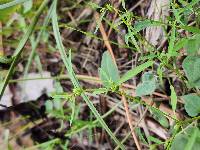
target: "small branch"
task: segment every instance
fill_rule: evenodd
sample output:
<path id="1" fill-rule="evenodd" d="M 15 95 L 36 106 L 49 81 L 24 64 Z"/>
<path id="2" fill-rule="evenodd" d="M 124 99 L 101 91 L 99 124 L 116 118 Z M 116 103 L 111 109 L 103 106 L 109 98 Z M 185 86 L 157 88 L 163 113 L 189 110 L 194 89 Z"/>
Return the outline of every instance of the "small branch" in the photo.
<path id="1" fill-rule="evenodd" d="M 122 101 L 124 104 L 126 114 L 127 118 L 131 131 L 133 138 L 135 142 L 136 146 L 138 150 L 141 150 L 140 145 L 138 141 L 137 137 L 134 131 L 134 129 L 132 125 L 132 119 L 130 113 L 129 114 L 128 104 L 124 95 L 122 95 Z M 116 62 L 114 54 L 111 46 L 109 42 L 108 37 L 102 24 L 101 22 L 100 25 L 100 31 L 106 46 L 112 58 L 114 63 L 116 64 Z M 95 18 L 98 22 L 99 18 L 100 18 L 98 13 L 95 13 Z M 110 36 L 110 32 L 111 32 L 110 30 L 109 34 Z"/>
<path id="2" fill-rule="evenodd" d="M 103 39 L 105 43 L 105 45 L 109 52 L 115 64 L 116 64 L 116 60 L 111 46 L 109 42 L 109 40 L 105 30 L 101 22 L 100 23 L 100 27 L 99 28 Z M 98 21 L 100 18 L 98 13 L 94 13 L 96 14 L 94 15 L 97 22 L 98 22 Z"/>
<path id="3" fill-rule="evenodd" d="M 30 80 L 37 80 L 52 79 L 58 80 L 61 79 L 69 79 L 69 75 L 62 75 L 54 77 L 50 77 L 34 78 L 22 78 L 8 81 L 12 83 L 25 81 Z M 86 75 L 79 75 L 81 74 L 75 76 L 78 78 L 78 79 L 86 81 L 91 83 L 92 84 L 102 84 L 101 79 L 100 81 L 99 77 L 90 76 Z M 126 84 L 122 84 L 122 89 L 126 89 L 124 90 L 130 89 L 134 91 L 135 91 L 136 87 L 134 85 Z M 169 97 L 163 94 L 156 92 L 154 92 L 153 95 L 166 99 L 169 99 Z M 135 96 L 134 94 L 133 96 Z"/>
<path id="4" fill-rule="evenodd" d="M 141 148 L 138 140 L 136 135 L 134 131 L 134 129 L 132 125 L 132 118 L 129 112 L 128 104 L 124 95 L 122 95 L 122 100 L 124 105 L 127 118 L 129 126 L 131 130 L 132 136 L 135 142 L 136 146 L 138 150 L 141 150 Z"/>

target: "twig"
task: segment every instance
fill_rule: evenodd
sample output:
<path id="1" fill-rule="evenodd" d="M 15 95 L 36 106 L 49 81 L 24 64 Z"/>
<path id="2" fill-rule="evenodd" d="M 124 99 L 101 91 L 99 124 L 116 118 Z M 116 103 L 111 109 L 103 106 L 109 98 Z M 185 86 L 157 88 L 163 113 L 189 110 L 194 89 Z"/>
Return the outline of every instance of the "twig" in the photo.
<path id="1" fill-rule="evenodd" d="M 52 79 L 57 79 L 55 80 L 64 79 L 69 79 L 69 75 L 61 75 L 59 76 L 54 77 L 50 77 L 34 78 L 24 78 L 12 80 L 9 81 L 10 83 L 21 82 L 29 80 L 37 80 Z M 94 84 L 94 83 L 98 84 L 102 84 L 101 80 L 97 77 L 85 75 L 76 75 L 76 76 L 78 79 L 86 81 Z M 127 84 L 122 84 L 122 87 L 127 90 L 127 89 L 131 89 L 135 90 L 137 88 L 133 85 Z M 169 99 L 169 97 L 163 94 L 156 92 L 154 92 L 153 95 L 157 96 L 162 98 Z"/>
<path id="2" fill-rule="evenodd" d="M 130 113 L 129 114 L 128 104 L 124 95 L 122 95 L 122 100 L 124 104 L 126 114 L 127 118 L 131 131 L 133 138 L 136 144 L 137 149 L 140 150 L 141 150 L 140 145 L 137 138 L 132 125 L 132 119 Z M 100 24 L 100 31 L 106 46 L 111 56 L 114 63 L 116 64 L 116 62 L 112 48 L 109 42 L 108 37 L 102 24 L 101 22 Z M 100 18 L 98 13 L 95 13 L 95 19 L 98 20 L 100 19 L 98 18 Z"/>
<path id="3" fill-rule="evenodd" d="M 29 80 L 36 80 L 53 79 L 57 80 L 62 79 L 69 79 L 69 75 L 59 75 L 61 76 L 51 77 L 34 78 L 25 78 L 13 80 L 8 81 L 11 83 L 21 82 Z M 97 84 L 102 84 L 101 80 L 97 77 L 90 76 L 84 75 L 76 75 L 77 78 L 81 80 L 86 81 L 92 84 L 96 83 Z M 167 113 L 172 115 L 173 117 L 174 115 L 174 114 L 172 110 L 164 105 L 165 104 L 161 104 L 159 107 L 160 110 Z M 136 88 L 135 86 L 127 84 L 122 84 L 122 89 L 126 90 L 129 89 L 135 90 Z M 169 99 L 169 97 L 163 94 L 156 92 L 154 92 L 153 95 L 158 96 L 162 98 Z M 146 97 L 142 97 L 142 99 L 145 103 L 150 105 L 150 99 Z M 177 112 L 176 114 L 177 118 L 180 118 L 180 116 Z M 155 103 L 154 106 L 156 106 Z M 132 92 L 134 93 L 134 91 Z M 132 95 L 134 96 L 134 94 Z"/>
<path id="4" fill-rule="evenodd" d="M 126 114 L 129 126 L 131 130 L 132 136 L 135 142 L 136 146 L 138 150 L 141 150 L 140 145 L 138 141 L 137 137 L 134 131 L 134 129 L 132 125 L 132 118 L 129 112 L 128 105 L 128 104 L 124 95 L 122 95 L 122 100 L 124 104 Z"/>
<path id="5" fill-rule="evenodd" d="M 67 13 L 70 18 L 72 22 L 75 26 L 78 26 L 76 20 L 73 16 L 69 10 Z"/>
<path id="6" fill-rule="evenodd" d="M 169 97 L 163 94 L 156 92 L 155 92 L 152 94 L 166 99 L 169 99 Z M 135 91 L 136 87 L 136 86 L 131 85 L 127 84 L 123 84 L 123 87 L 130 88 L 130 89 L 134 89 Z"/>
<path id="7" fill-rule="evenodd" d="M 109 42 L 108 37 L 103 26 L 101 22 L 100 23 L 100 24 L 99 28 L 103 39 L 105 43 L 105 45 L 107 48 L 115 64 L 116 64 L 116 62 L 114 54 L 111 46 Z M 97 22 L 100 18 L 99 15 L 97 12 L 96 12 L 94 16 Z"/>

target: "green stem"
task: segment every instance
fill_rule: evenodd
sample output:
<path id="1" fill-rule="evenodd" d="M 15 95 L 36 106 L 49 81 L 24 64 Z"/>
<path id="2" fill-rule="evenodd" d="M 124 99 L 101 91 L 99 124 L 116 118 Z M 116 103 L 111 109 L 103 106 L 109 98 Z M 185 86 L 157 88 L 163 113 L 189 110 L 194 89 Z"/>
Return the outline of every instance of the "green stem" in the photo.
<path id="1" fill-rule="evenodd" d="M 52 22 L 54 34 L 59 51 L 61 55 L 61 57 L 64 63 L 69 74 L 71 80 L 75 88 L 82 89 L 82 88 L 77 78 L 76 77 L 74 72 L 72 68 L 71 60 L 70 55 L 69 58 L 67 57 L 64 46 L 63 46 L 60 33 L 59 30 L 58 22 L 57 17 L 56 8 L 56 4 L 55 7 L 54 12 L 52 18 Z M 120 148 L 123 150 L 125 150 L 125 148 L 123 144 L 118 140 L 109 128 L 96 109 L 93 104 L 89 99 L 85 93 L 83 92 L 81 95 L 81 96 L 88 106 L 98 120 L 102 126 L 114 141 L 117 145 L 120 145 Z M 54 1 L 57 2 L 57 0 Z"/>

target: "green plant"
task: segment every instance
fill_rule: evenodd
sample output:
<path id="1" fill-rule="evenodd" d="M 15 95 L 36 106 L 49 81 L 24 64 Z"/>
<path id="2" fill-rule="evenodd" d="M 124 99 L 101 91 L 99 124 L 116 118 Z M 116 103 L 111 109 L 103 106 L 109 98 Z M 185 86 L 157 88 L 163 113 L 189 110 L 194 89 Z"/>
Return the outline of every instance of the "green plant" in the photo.
<path id="1" fill-rule="evenodd" d="M 200 17 L 196 10 L 199 5 L 199 0 L 194 0 L 190 2 L 180 0 L 179 5 L 172 1 L 170 3 L 172 14 L 166 22 L 148 19 L 137 16 L 126 9 L 125 1 L 122 1 L 122 11 L 109 4 L 102 6 L 90 2 L 88 5 L 94 9 L 100 9 L 100 13 L 101 17 L 98 21 L 94 32 L 87 32 L 75 27 L 71 24 L 59 23 L 59 18 L 57 14 L 57 0 L 52 1 L 44 0 L 37 11 L 31 23 L 27 29 L 22 29 L 24 34 L 11 58 L 0 55 L 0 63 L 6 64 L 10 64 L 9 71 L 0 71 L 0 98 L 2 97 L 6 87 L 11 80 L 24 49 L 25 45 L 29 40 L 32 48 L 24 73 L 24 80 L 31 80 L 26 78 L 30 67 L 34 57 L 37 56 L 36 49 L 45 33 L 49 30 L 50 20 L 53 30 L 53 35 L 55 39 L 56 47 L 59 51 L 61 57 L 68 74 L 64 76 L 54 77 L 57 81 L 56 92 L 51 94 L 52 99 L 47 100 L 45 104 L 46 112 L 48 116 L 57 118 L 61 123 L 60 131 L 63 129 L 63 122 L 68 121 L 70 125 L 70 130 L 66 131 L 65 136 L 69 137 L 82 132 L 85 129 L 99 127 L 104 129 L 116 144 L 116 148 L 126 149 L 124 143 L 130 134 L 122 140 L 117 137 L 103 119 L 114 112 L 117 106 L 122 106 L 121 102 L 106 113 L 101 116 L 87 94 L 96 95 L 113 93 L 119 96 L 124 96 L 130 102 L 146 107 L 152 117 L 163 127 L 171 131 L 169 139 L 165 141 L 152 136 L 146 137 L 140 129 L 136 128 L 136 132 L 141 140 L 151 149 L 155 149 L 161 145 L 166 149 L 198 149 L 199 145 L 199 124 L 200 102 L 199 92 L 200 84 L 200 77 L 199 73 L 200 61 L 199 54 L 200 46 L 199 42 L 200 38 L 199 24 L 197 19 L 195 26 L 190 26 L 187 17 L 194 14 Z M 73 68 L 72 59 L 72 54 L 69 48 L 65 49 L 60 32 L 60 27 L 79 32 L 89 37 L 101 41 L 105 40 L 96 35 L 100 27 L 100 23 L 104 21 L 107 23 L 110 28 L 123 37 L 125 45 L 121 45 L 115 41 L 108 41 L 112 44 L 121 48 L 129 49 L 131 52 L 139 54 L 139 60 L 136 66 L 121 75 L 117 65 L 113 60 L 109 52 L 105 51 L 102 56 L 101 64 L 98 71 L 103 87 L 90 89 L 81 86 Z M 155 47 L 145 39 L 141 33 L 149 27 L 158 27 L 169 28 L 170 30 L 165 36 L 167 45 L 164 49 Z M 33 1 L 19 0 L 13 1 L 4 1 L 0 3 L 0 20 L 7 20 L 13 12 L 17 12 L 21 5 L 24 6 L 23 13 L 27 13 L 33 9 Z M 163 79 L 169 80 L 170 99 L 168 96 L 169 103 L 173 112 L 173 115 L 165 112 L 157 107 L 155 107 L 161 103 L 154 100 L 155 91 L 163 88 Z M 79 119 L 80 107 L 76 100 L 80 95 L 84 101 L 92 112 L 90 118 L 94 116 L 96 120 L 85 121 Z M 63 145 L 62 139 L 56 138 L 44 143 L 37 145 L 31 148 L 37 147 L 51 149 L 59 145 L 64 149 L 70 141 L 66 140 Z M 129 90 L 123 89 L 125 84 L 136 76 L 140 79 L 135 89 L 136 96 L 132 95 Z M 64 92 L 58 80 L 63 78 L 69 78 L 74 86 L 71 92 Z M 52 5 L 47 10 L 47 14 L 39 31 L 36 38 L 34 32 L 39 19 L 48 4 Z M 180 80 L 186 88 L 185 92 L 178 95 L 175 84 L 170 79 L 174 77 Z M 176 110 L 183 106 L 188 116 L 193 117 L 182 120 L 176 116 Z M 115 25 L 106 18 L 106 13 L 116 13 L 119 17 L 119 21 Z M 177 64 L 177 58 L 182 55 L 181 49 L 185 49 L 187 55 L 184 59 L 181 66 Z M 118 27 L 123 24 L 127 29 L 126 35 L 121 34 Z M 154 105 L 145 101 L 143 98 L 150 95 L 149 100 L 153 99 Z M 190 36 L 181 36 L 179 29 L 188 32 Z M 22 26 L 27 26 L 22 18 Z M 169 120 L 173 121 L 173 125 L 169 124 Z M 67 102 L 68 108 L 63 107 Z M 53 47 L 51 42 L 48 47 Z M 83 24 L 88 20 L 82 20 Z M 147 50 L 143 51 L 143 45 Z M 7 14 L 3 17 L 1 13 Z M 133 25 L 133 20 L 137 21 Z M 39 64 L 41 64 L 39 59 L 37 59 Z M 173 76 L 168 76 L 169 72 Z M 76 2 L 73 7 L 78 5 Z M 182 101 L 183 105 L 178 102 Z M 38 67 L 40 71 L 42 67 Z M 46 40 L 48 41 L 48 34 Z"/>

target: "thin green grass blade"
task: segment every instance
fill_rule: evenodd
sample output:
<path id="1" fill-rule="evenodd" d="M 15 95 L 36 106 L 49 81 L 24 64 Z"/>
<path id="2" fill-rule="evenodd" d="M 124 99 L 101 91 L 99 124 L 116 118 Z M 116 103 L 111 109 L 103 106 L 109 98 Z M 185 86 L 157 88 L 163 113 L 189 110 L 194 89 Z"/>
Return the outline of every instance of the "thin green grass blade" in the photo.
<path id="1" fill-rule="evenodd" d="M 32 46 L 33 47 L 29 57 L 28 60 L 27 64 L 25 68 L 24 74 L 24 78 L 26 77 L 32 61 L 34 57 L 36 49 L 40 41 L 41 37 L 50 21 L 52 15 L 53 5 L 53 3 L 50 8 L 46 17 L 45 18 L 42 28 L 39 33 L 35 41 Z"/>
<path id="2" fill-rule="evenodd" d="M 80 128 L 76 129 L 77 130 L 72 129 L 68 131 L 67 132 L 65 135 L 66 136 L 72 136 L 72 135 L 80 132 L 90 127 L 92 125 L 90 124 L 86 124 L 86 125 Z M 119 102 L 107 112 L 102 116 L 103 119 L 107 117 L 109 115 L 115 111 L 115 109 L 121 105 L 122 105 L 122 102 L 121 101 Z M 92 122 L 93 126 L 94 125 L 98 123 L 98 119 L 97 119 L 93 121 Z M 119 146 L 118 147 L 119 149 Z"/>
<path id="3" fill-rule="evenodd" d="M 33 150 L 41 148 L 42 150 L 42 147 L 47 147 L 49 145 L 55 144 L 59 144 L 61 142 L 60 139 L 61 138 L 54 138 L 56 139 L 52 139 L 46 142 L 41 143 L 27 148 L 24 148 L 24 150 Z"/>
<path id="4" fill-rule="evenodd" d="M 15 0 L 1 5 L 0 6 L 0 10 L 8 8 L 16 5 L 21 4 L 30 0 Z"/>
<path id="5" fill-rule="evenodd" d="M 120 80 L 119 79 L 119 84 L 121 84 L 132 78 L 138 74 L 139 73 L 143 71 L 147 68 L 153 65 L 154 61 L 148 61 L 138 66 L 137 67 L 130 70 L 122 76 Z"/>
<path id="6" fill-rule="evenodd" d="M 14 69 L 17 64 L 17 62 L 22 52 L 25 45 L 28 40 L 34 29 L 36 24 L 37 24 L 39 18 L 42 13 L 42 12 L 49 1 L 50 0 L 44 0 L 40 7 L 36 13 L 35 17 L 34 17 L 32 22 L 28 28 L 27 31 L 20 42 L 15 52 L 12 57 L 13 59 L 13 60 L 10 67 L 8 72 L 1 86 L 0 87 L 0 100 L 1 98 L 2 97 L 6 87 L 13 73 L 14 73 Z"/>
<path id="7" fill-rule="evenodd" d="M 67 57 L 64 46 L 63 46 L 59 30 L 57 18 L 56 9 L 56 4 L 54 8 L 54 11 L 52 17 L 52 22 L 54 34 L 59 51 L 61 55 L 61 57 L 64 63 L 69 74 L 71 80 L 75 88 L 82 89 L 78 81 L 72 68 L 71 59 L 70 61 Z M 115 136 L 106 124 L 96 109 L 93 104 L 89 99 L 85 93 L 83 92 L 81 95 L 84 100 L 90 109 L 98 120 L 102 126 L 107 132 L 110 136 L 115 142 L 118 145 L 120 145 L 120 148 L 124 150 L 125 150 L 125 148 Z M 57 0 L 56 0 L 53 2 L 57 2 Z"/>

